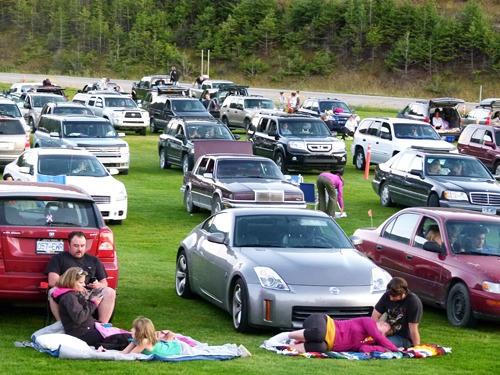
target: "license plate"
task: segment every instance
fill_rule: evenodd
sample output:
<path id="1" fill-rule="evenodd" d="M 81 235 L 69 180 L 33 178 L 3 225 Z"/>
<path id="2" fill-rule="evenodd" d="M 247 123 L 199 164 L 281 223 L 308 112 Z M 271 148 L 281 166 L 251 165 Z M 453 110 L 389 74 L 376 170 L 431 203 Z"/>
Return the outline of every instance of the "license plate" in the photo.
<path id="1" fill-rule="evenodd" d="M 1 142 L 0 143 L 0 150 L 11 150 L 13 149 L 12 144 L 13 143 Z"/>
<path id="2" fill-rule="evenodd" d="M 53 254 L 61 252 L 65 251 L 64 250 L 64 241 L 62 240 L 57 240 L 41 239 L 36 241 L 36 253 L 39 254 Z"/>
<path id="3" fill-rule="evenodd" d="M 484 213 L 492 215 L 496 215 L 497 211 L 496 212 L 496 207 L 484 206 L 482 208 L 482 213 Z"/>

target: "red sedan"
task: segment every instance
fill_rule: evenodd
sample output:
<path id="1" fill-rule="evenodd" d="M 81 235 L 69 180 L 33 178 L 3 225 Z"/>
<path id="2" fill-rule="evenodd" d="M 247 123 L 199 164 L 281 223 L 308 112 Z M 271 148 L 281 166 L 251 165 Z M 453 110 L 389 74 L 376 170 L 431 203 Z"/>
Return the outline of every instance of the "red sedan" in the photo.
<path id="1" fill-rule="evenodd" d="M 362 244 L 355 246 L 378 265 L 387 270 L 393 277 L 398 276 L 406 279 L 411 289 L 426 303 L 446 309 L 449 322 L 458 327 L 470 327 L 479 319 L 500 320 L 500 216 L 491 215 L 456 209 L 440 208 L 408 208 L 400 211 L 389 218 L 377 228 L 357 229 L 353 235 L 363 239 Z"/>

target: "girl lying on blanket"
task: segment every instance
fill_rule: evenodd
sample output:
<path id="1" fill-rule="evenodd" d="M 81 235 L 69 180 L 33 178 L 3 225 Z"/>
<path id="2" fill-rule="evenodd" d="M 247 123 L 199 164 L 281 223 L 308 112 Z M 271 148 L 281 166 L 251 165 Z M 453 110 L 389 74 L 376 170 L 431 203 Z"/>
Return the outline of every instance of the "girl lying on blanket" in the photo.
<path id="1" fill-rule="evenodd" d="M 319 352 L 334 351 L 338 352 L 351 351 L 369 352 L 374 351 L 398 351 L 398 348 L 385 337 L 391 331 L 391 326 L 385 322 L 376 322 L 369 317 L 356 318 L 348 320 L 333 320 L 328 315 L 320 314 L 312 314 L 304 321 L 303 326 L 304 329 L 290 332 L 283 332 L 269 339 L 265 344 L 267 346 L 284 346 L 283 341 L 289 339 L 295 340 L 295 344 L 289 345 L 301 353 L 310 352 Z"/>

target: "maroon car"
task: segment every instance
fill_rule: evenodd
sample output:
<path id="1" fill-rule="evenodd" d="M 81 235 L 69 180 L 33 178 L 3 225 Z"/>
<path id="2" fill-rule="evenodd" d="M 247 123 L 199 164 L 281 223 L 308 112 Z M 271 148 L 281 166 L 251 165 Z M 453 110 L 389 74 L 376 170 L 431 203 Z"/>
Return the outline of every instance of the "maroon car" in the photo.
<path id="1" fill-rule="evenodd" d="M 113 234 L 106 225 L 98 208 L 92 197 L 77 187 L 48 183 L 5 181 L 0 183 L 0 300 L 33 301 L 42 301 L 46 296 L 40 282 L 47 282 L 46 267 L 53 254 L 69 250 L 68 236 L 71 231 L 82 231 L 87 239 L 87 252 L 98 257 L 102 262 L 108 275 L 108 283 L 110 287 L 116 289 L 118 281 L 118 266 Z"/>
<path id="2" fill-rule="evenodd" d="M 496 175 L 500 175 L 500 126 L 470 124 L 465 128 L 459 138 L 457 147 L 460 153 L 471 155 L 477 157 L 489 169 Z"/>
<path id="3" fill-rule="evenodd" d="M 389 218 L 377 228 L 367 228 L 355 230 L 354 235 L 364 240 L 357 248 L 394 277 L 398 276 L 406 279 L 410 287 L 425 303 L 446 309 L 449 322 L 458 327 L 472 326 L 477 319 L 500 320 L 500 216 L 491 215 L 456 209 L 440 208 L 408 208 L 400 211 Z"/>

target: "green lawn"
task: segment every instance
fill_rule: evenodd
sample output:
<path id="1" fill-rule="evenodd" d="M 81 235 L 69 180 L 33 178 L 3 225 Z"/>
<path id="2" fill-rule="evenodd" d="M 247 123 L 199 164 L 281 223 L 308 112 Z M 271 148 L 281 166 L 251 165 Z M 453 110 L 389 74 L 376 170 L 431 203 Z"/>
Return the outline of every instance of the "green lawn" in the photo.
<path id="1" fill-rule="evenodd" d="M 218 374 L 270 373 L 275 374 L 331 373 L 340 374 L 465 374 L 490 374 L 495 364 L 499 364 L 497 348 L 500 340 L 500 324 L 482 321 L 476 329 L 456 329 L 448 323 L 444 311 L 425 306 L 421 330 L 422 341 L 453 348 L 453 354 L 441 358 L 367 361 L 327 360 L 282 357 L 258 348 L 262 341 L 275 333 L 262 331 L 252 334 L 238 334 L 233 330 L 230 315 L 199 299 L 184 300 L 176 296 L 174 286 L 175 253 L 179 242 L 196 225 L 209 216 L 207 211 L 189 215 L 185 211 L 179 189 L 183 177 L 179 167 L 164 171 L 159 168 L 157 149 L 157 135 L 138 136 L 131 133 L 124 139 L 129 142 L 132 154 L 130 175 L 117 177 L 126 184 L 129 196 L 129 216 L 121 226 L 113 226 L 120 267 L 120 279 L 114 325 L 129 329 L 133 319 L 140 314 L 151 318 L 158 329 L 171 329 L 215 345 L 226 343 L 244 344 L 254 355 L 250 358 L 222 361 L 198 361 L 181 363 L 81 361 L 63 360 L 29 349 L 14 348 L 13 341 L 29 339 L 30 334 L 44 325 L 44 309 L 0 305 L 0 348 L 2 355 L 0 367 L 7 374 L 37 374 L 41 372 L 55 374 L 88 374 L 92 372 L 109 374 L 162 373 L 181 372 L 185 374 L 205 373 Z M 345 176 L 345 199 L 347 218 L 338 221 L 349 236 L 356 228 L 371 225 L 367 210 L 373 209 L 373 225 L 378 225 L 398 209 L 381 207 L 376 194 L 372 191 L 370 179 L 364 180 L 362 171 L 355 171 L 350 154 Z M 378 114 L 385 116 L 392 113 L 357 110 L 362 117 Z M 305 181 L 314 182 L 318 173 L 304 174 Z"/>

